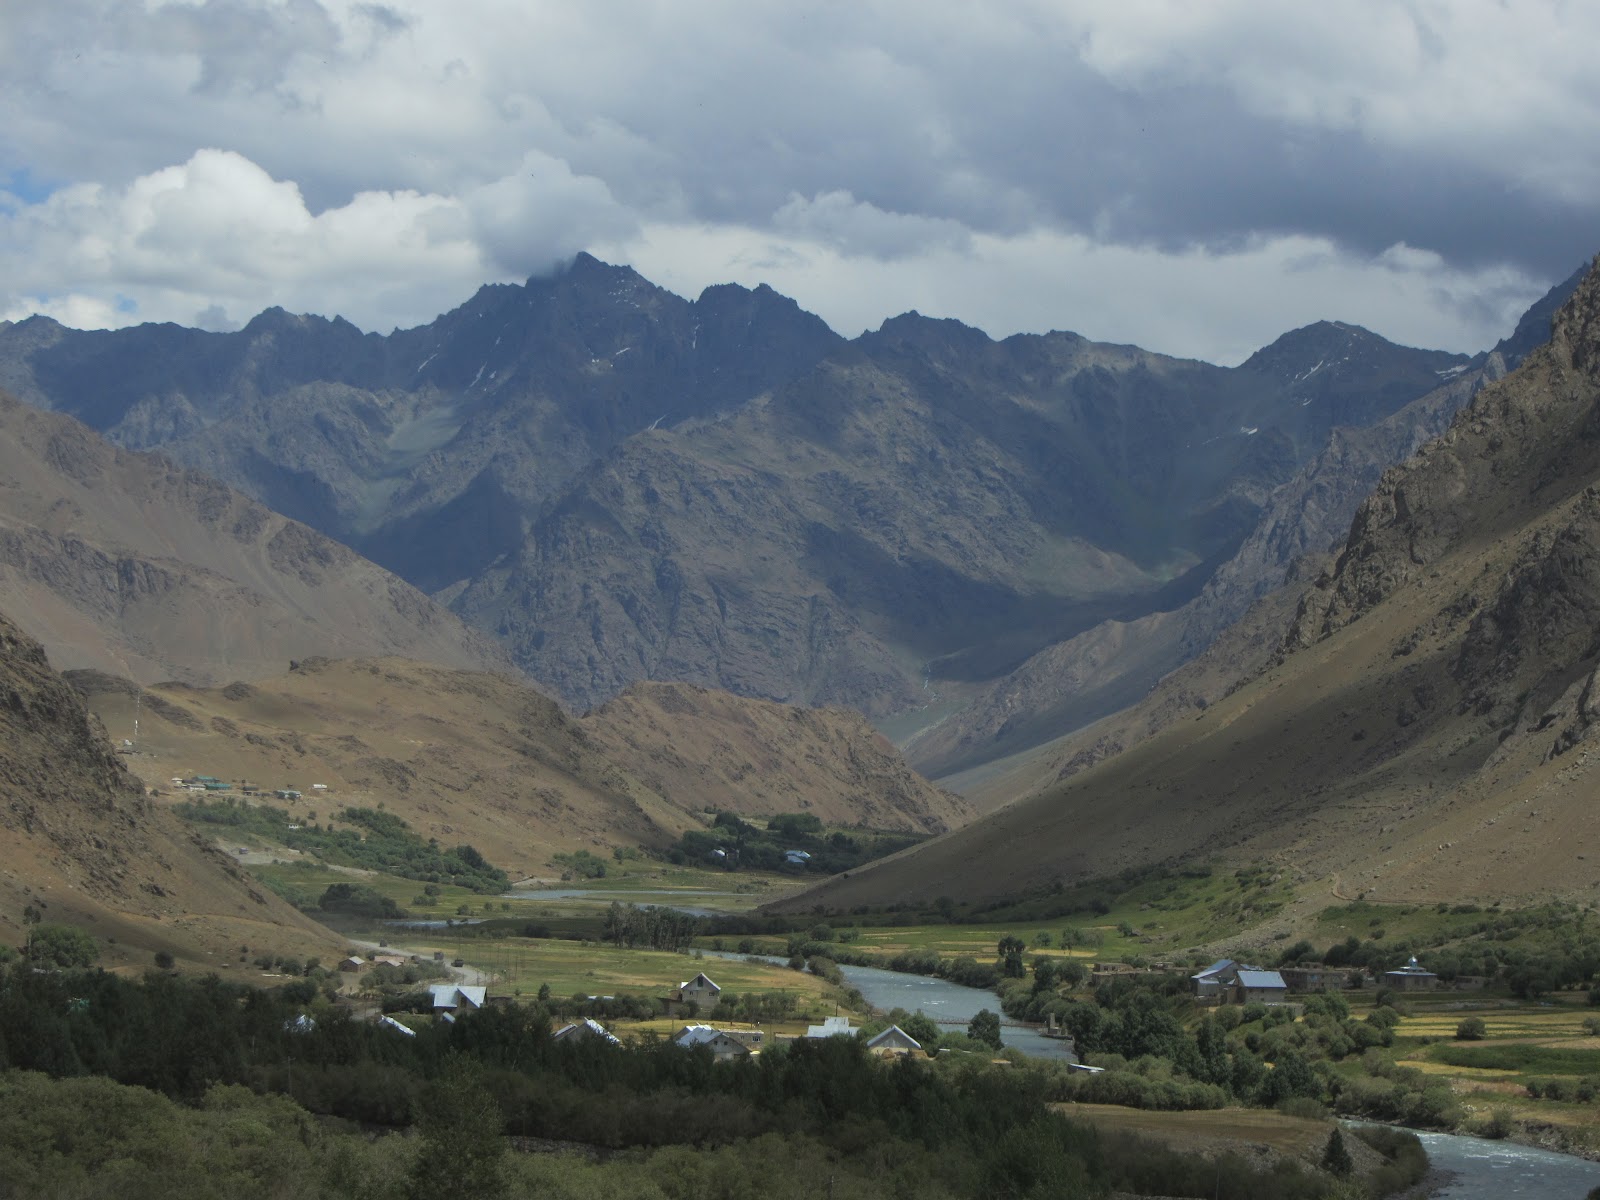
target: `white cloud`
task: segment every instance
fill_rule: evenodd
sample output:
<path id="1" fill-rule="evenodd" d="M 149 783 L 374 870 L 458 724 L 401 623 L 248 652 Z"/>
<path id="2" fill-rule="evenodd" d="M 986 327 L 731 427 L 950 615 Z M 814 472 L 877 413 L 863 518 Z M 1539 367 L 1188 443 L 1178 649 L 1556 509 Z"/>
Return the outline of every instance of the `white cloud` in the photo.
<path id="1" fill-rule="evenodd" d="M 68 323 L 92 328 L 144 321 L 242 321 L 268 305 L 344 316 L 371 329 L 434 315 L 442 295 L 461 299 L 487 278 L 506 276 L 489 264 L 476 237 L 475 192 L 463 200 L 408 191 L 359 193 L 344 205 L 313 215 L 294 183 L 275 180 L 250 160 L 232 152 L 210 149 L 116 189 L 96 184 L 72 185 L 33 205 L 14 204 L 0 224 L 0 269 L 7 281 L 6 320 L 41 311 Z M 558 192 L 553 204 L 571 203 Z"/>
<path id="2" fill-rule="evenodd" d="M 1234 365 L 1287 330 L 1323 319 L 1348 319 L 1399 343 L 1471 352 L 1487 347 L 1509 332 L 1519 315 L 1546 284 L 1504 266 L 1462 271 L 1401 246 L 1371 259 L 1349 256 L 1328 240 L 1297 236 L 1259 240 L 1226 252 L 1098 245 L 1085 236 L 1038 230 L 1021 236 L 978 235 L 965 247 L 942 247 L 906 261 L 845 255 L 831 245 L 782 239 L 756 229 L 651 227 L 637 240 L 605 248 L 663 285 L 690 296 L 712 282 L 770 283 L 850 337 L 910 308 L 933 317 L 954 317 L 996 335 L 1066 329 L 1097 340 L 1132 343 L 1173 355 Z"/>

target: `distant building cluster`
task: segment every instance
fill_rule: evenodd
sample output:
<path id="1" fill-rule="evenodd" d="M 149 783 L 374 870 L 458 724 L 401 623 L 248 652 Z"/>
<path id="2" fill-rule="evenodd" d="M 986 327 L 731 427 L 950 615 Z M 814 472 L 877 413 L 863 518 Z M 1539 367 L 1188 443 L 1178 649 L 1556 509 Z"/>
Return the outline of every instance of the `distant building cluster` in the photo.
<path id="1" fill-rule="evenodd" d="M 170 784 L 175 789 L 192 793 L 230 793 L 237 791 L 240 795 L 249 796 L 262 794 L 263 789 L 248 781 L 230 782 L 211 775 L 194 774 L 171 777 Z M 272 798 L 285 801 L 297 801 L 303 798 L 303 791 L 292 786 L 285 786 L 271 790 Z M 310 788 L 315 792 L 325 792 L 330 790 L 327 784 L 313 783 Z"/>
<path id="2" fill-rule="evenodd" d="M 1318 963 L 1303 963 L 1272 970 L 1262 970 L 1228 959 L 1221 959 L 1189 977 L 1192 992 L 1201 1002 L 1224 1003 L 1282 1003 L 1290 993 L 1310 993 L 1360 987 L 1368 974 L 1361 968 L 1333 967 Z M 1432 990 L 1440 985 L 1439 976 L 1421 967 L 1414 955 L 1406 966 L 1384 972 L 1379 979 L 1381 986 L 1407 991 Z M 1468 978 L 1456 981 L 1456 987 L 1466 989 L 1481 985 L 1482 981 Z"/>

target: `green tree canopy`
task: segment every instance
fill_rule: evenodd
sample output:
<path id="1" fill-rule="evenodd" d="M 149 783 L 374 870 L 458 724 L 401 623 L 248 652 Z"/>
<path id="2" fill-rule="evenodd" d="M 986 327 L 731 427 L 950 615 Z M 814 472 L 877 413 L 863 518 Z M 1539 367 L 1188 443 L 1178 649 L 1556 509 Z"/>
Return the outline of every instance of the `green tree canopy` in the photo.
<path id="1" fill-rule="evenodd" d="M 999 1015 L 985 1008 L 974 1015 L 969 1025 L 968 1036 L 996 1050 L 1002 1049 L 1001 1027 Z"/>
<path id="2" fill-rule="evenodd" d="M 37 964 L 63 968 L 88 967 L 94 964 L 99 954 L 98 945 L 89 933 L 75 926 L 60 924 L 44 924 L 34 927 L 27 945 L 26 954 L 29 960 Z"/>

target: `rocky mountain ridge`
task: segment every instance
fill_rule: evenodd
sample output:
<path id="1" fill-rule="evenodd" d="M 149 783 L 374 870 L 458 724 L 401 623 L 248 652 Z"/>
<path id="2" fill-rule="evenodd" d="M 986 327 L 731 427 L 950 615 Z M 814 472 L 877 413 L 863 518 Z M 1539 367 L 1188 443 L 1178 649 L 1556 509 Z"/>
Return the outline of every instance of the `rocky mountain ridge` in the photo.
<path id="1" fill-rule="evenodd" d="M 1330 430 L 1325 449 L 1265 498 L 1254 529 L 1187 604 L 1130 623 L 1112 622 L 1049 648 L 974 696 L 962 710 L 920 732 L 901 747 L 917 768 L 936 778 L 1039 747 L 1016 765 L 1027 778 L 1051 780 L 1117 752 L 1180 716 L 1219 698 L 1263 666 L 1285 633 L 1302 589 L 1322 568 L 1306 565 L 1342 545 L 1358 507 L 1389 467 L 1402 462 L 1446 429 L 1456 412 L 1550 337 L 1550 320 L 1583 278 L 1581 271 L 1556 286 L 1529 309 L 1510 338 L 1436 389 L 1367 426 L 1340 426 Z M 1255 358 L 1267 362 L 1297 342 L 1338 340 L 1358 347 L 1366 331 L 1326 323 L 1282 338 Z M 1027 790 L 983 772 L 984 783 L 974 791 L 1011 799 Z M 1270 595 L 1282 586 L 1296 590 L 1292 597 Z M 1181 665 L 1201 659 L 1192 671 Z"/>
<path id="2" fill-rule="evenodd" d="M 1187 603 L 1252 532 L 1265 502 L 1346 423 L 1379 421 L 1476 365 L 1462 356 L 1398 347 L 1358 327 L 1328 321 L 1288 334 L 1233 370 L 1058 333 L 994 340 L 957 322 L 904 314 L 848 344 L 771 289 L 711 288 L 691 302 L 583 254 L 565 272 L 521 286 L 491 286 L 429 325 L 379 338 L 344 323 L 268 311 L 234 335 L 157 326 L 82 335 L 38 318 L 0 328 L 0 375 L 32 403 L 74 413 L 123 444 L 158 448 L 375 557 L 505 644 L 515 661 L 577 710 L 599 704 L 639 679 L 675 680 L 793 703 L 846 704 L 873 715 L 910 714 L 941 685 L 955 700 L 1103 622 L 1147 621 Z M 1176 663 L 1194 628 L 1122 675 L 1107 702 Z"/>

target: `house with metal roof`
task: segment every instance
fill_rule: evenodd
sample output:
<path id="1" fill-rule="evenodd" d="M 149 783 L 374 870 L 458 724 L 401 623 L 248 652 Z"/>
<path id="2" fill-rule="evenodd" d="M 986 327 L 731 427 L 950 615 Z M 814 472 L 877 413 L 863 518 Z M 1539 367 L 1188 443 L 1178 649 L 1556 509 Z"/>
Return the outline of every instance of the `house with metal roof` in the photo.
<path id="1" fill-rule="evenodd" d="M 1287 985 L 1279 972 L 1243 969 L 1238 969 L 1234 986 L 1236 1001 L 1241 1004 L 1256 1001 L 1271 1003 L 1281 1003 L 1287 995 Z"/>
<path id="2" fill-rule="evenodd" d="M 1230 959 L 1223 959 L 1215 962 L 1203 970 L 1190 977 L 1193 993 L 1198 997 L 1222 997 L 1233 986 L 1238 968 L 1238 963 Z"/>
<path id="3" fill-rule="evenodd" d="M 690 1016 L 709 1012 L 717 1006 L 721 988 L 702 972 L 687 981 L 682 982 L 671 994 L 664 998 L 669 1013 L 687 1012 Z M 688 1011 L 690 1004 L 694 1006 L 693 1012 Z"/>
<path id="4" fill-rule="evenodd" d="M 677 1045 L 688 1049 L 707 1048 L 718 1061 L 747 1056 L 753 1052 L 751 1047 L 743 1041 L 732 1037 L 726 1032 L 705 1024 L 691 1024 L 682 1029 L 672 1040 Z"/>
<path id="5" fill-rule="evenodd" d="M 1383 985 L 1399 990 L 1429 990 L 1437 986 L 1438 977 L 1421 966 L 1416 957 L 1412 956 L 1406 966 L 1385 972 L 1383 976 Z"/>
<path id="6" fill-rule="evenodd" d="M 920 1043 L 894 1024 L 867 1041 L 866 1049 L 872 1054 L 883 1057 L 921 1055 L 922 1048 Z"/>
<path id="7" fill-rule="evenodd" d="M 574 1042 L 598 1039 L 608 1044 L 621 1046 L 621 1041 L 592 1018 L 585 1018 L 579 1021 L 569 1024 L 552 1034 L 552 1040 L 559 1042 Z"/>
<path id="8" fill-rule="evenodd" d="M 480 1010 L 486 1002 L 486 988 L 482 986 L 469 986 L 452 983 L 428 985 L 433 1012 L 452 1015 Z"/>

